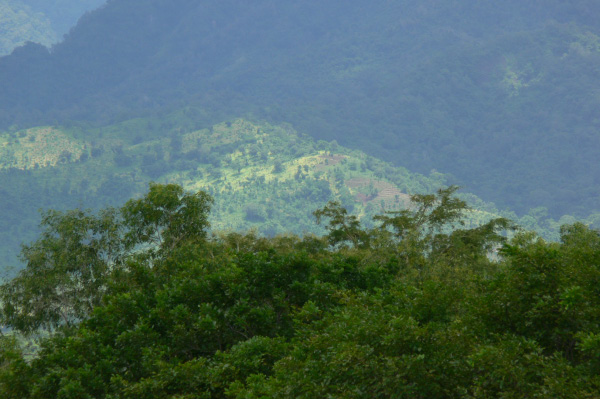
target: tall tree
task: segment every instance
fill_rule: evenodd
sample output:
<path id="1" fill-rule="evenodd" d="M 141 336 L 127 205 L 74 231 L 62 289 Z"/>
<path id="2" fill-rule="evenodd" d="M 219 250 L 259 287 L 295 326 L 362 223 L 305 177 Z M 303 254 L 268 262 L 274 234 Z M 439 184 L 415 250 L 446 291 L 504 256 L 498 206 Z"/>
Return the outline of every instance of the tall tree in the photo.
<path id="1" fill-rule="evenodd" d="M 91 211 L 76 210 L 65 212 L 49 211 L 44 214 L 41 225 L 43 232 L 37 241 L 22 248 L 22 259 L 27 266 L 13 279 L 0 287 L 0 295 L 2 324 L 26 333 L 32 332 L 40 328 L 52 330 L 61 325 L 70 325 L 87 317 L 95 307 L 99 305 L 106 290 L 107 277 L 117 269 L 122 268 L 132 256 L 153 256 L 168 253 L 186 241 L 204 239 L 209 224 L 207 219 L 212 198 L 204 192 L 186 193 L 181 186 L 173 185 L 150 184 L 149 192 L 142 198 L 129 200 L 121 209 L 107 208 L 94 215 Z"/>

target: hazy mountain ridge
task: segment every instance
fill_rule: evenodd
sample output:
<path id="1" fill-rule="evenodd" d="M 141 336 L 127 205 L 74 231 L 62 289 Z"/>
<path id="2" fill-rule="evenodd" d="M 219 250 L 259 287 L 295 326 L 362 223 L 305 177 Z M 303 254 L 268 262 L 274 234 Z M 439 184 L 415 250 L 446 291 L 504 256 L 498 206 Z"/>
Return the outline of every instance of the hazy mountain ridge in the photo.
<path id="1" fill-rule="evenodd" d="M 49 20 L 42 14 L 33 10 L 22 2 L 13 0 L 0 0 L 0 56 L 10 53 L 16 47 L 30 41 L 49 45 L 56 41 L 56 34 L 52 28 Z"/>
<path id="2" fill-rule="evenodd" d="M 97 8 L 106 3 L 106 0 L 19 0 L 24 4 L 28 5 L 29 7 L 37 12 L 42 13 L 47 17 L 58 37 L 60 39 L 74 26 L 82 15 Z"/>
<path id="3" fill-rule="evenodd" d="M 105 0 L 0 0 L 0 56 L 10 54 L 14 49 L 28 42 L 38 43 L 48 47 L 56 43 L 75 25 L 77 21 L 85 12 L 93 9 L 103 4 Z"/>
<path id="4" fill-rule="evenodd" d="M 554 217 L 572 213 L 584 216 L 599 209 L 600 192 L 595 187 L 600 175 L 594 156 L 600 149 L 595 111 L 600 105 L 594 89 L 599 84 L 597 44 L 600 7 L 594 2 L 468 2 L 458 3 L 440 0 L 425 2 L 307 1 L 299 3 L 223 1 L 154 1 L 115 0 L 87 16 L 52 52 L 30 45 L 0 60 L 0 123 L 6 127 L 15 123 L 22 127 L 44 125 L 73 119 L 99 121 L 101 125 L 141 115 L 159 114 L 191 104 L 200 105 L 217 122 L 250 112 L 273 123 L 290 122 L 300 131 L 319 139 L 333 140 L 424 174 L 434 169 L 453 174 L 453 182 L 464 185 L 482 197 L 524 213 L 531 207 L 545 206 Z"/>

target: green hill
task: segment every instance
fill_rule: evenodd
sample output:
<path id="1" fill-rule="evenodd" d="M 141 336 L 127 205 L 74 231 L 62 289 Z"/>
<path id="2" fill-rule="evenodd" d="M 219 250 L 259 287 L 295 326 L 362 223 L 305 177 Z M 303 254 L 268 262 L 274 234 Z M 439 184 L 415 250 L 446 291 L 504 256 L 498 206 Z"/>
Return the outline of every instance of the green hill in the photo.
<path id="1" fill-rule="evenodd" d="M 120 204 L 130 197 L 143 192 L 150 181 L 179 183 L 189 190 L 205 190 L 215 197 L 215 204 L 211 216 L 214 230 L 255 231 L 268 236 L 286 232 L 299 234 L 324 232 L 316 225 L 312 212 L 332 199 L 340 200 L 347 209 L 366 220 L 385 211 L 402 209 L 408 205 L 408 194 L 431 192 L 447 184 L 445 175 L 437 173 L 426 176 L 413 173 L 333 142 L 315 141 L 308 136 L 299 134 L 289 125 L 273 125 L 241 118 L 205 127 L 197 122 L 199 109 L 187 108 L 164 118 L 140 118 L 98 128 L 88 127 L 41 127 L 0 135 L 0 210 L 3 265 L 13 264 L 20 242 L 34 239 L 39 221 L 38 209 L 98 208 Z M 529 229 L 536 229 L 548 238 L 557 239 L 559 223 L 538 209 L 518 221 Z M 468 218 L 474 225 L 499 215 L 518 220 L 514 213 L 501 212 L 494 206 L 472 195 L 462 194 L 475 209 Z M 567 217 L 561 223 L 573 221 Z"/>

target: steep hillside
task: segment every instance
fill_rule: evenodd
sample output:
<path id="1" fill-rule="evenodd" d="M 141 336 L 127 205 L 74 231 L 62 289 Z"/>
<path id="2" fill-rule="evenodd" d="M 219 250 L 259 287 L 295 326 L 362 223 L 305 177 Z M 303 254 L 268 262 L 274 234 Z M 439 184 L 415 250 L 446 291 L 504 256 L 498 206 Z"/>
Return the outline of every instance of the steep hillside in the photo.
<path id="1" fill-rule="evenodd" d="M 113 0 L 96 12 L 86 15 L 64 41 L 50 52 L 33 44 L 0 61 L 0 125 L 7 127 L 16 124 L 22 128 L 76 119 L 107 123 L 142 115 L 161 113 L 190 104 L 200 105 L 217 122 L 250 112 L 273 123 L 291 122 L 300 132 L 355 148 L 424 174 L 436 169 L 453 175 L 452 181 L 467 186 L 482 197 L 524 213 L 531 207 L 545 206 L 555 218 L 568 212 L 583 215 L 600 208 L 600 172 L 595 156 L 600 150 L 596 110 L 600 105 L 596 89 L 600 84 L 598 44 L 600 5 L 597 1 L 453 1 L 447 0 L 376 2 L 363 0 L 283 2 L 271 0 L 244 1 L 240 0 Z"/>
<path id="2" fill-rule="evenodd" d="M 240 119 L 204 126 L 196 122 L 200 110 L 187 108 L 163 118 L 135 119 L 99 128 L 77 126 L 37 128 L 0 135 L 0 237 L 2 258 L 0 266 L 14 264 L 20 243 L 34 238 L 40 218 L 37 209 L 101 208 L 107 205 L 119 205 L 127 199 L 145 191 L 150 181 L 179 183 L 189 190 L 206 190 L 216 199 L 211 219 L 214 230 L 256 230 L 265 236 L 288 232 L 299 233 L 323 233 L 311 213 L 332 199 L 337 199 L 350 211 L 368 220 L 374 215 L 410 206 L 408 194 L 432 192 L 445 184 L 445 176 L 435 173 L 425 177 L 331 142 L 315 141 L 308 136 L 298 134 L 290 125 L 277 125 Z M 550 239 L 557 239 L 559 222 L 550 219 L 543 209 L 537 209 L 519 220 L 514 213 L 502 212 L 472 195 L 462 195 L 475 209 L 467 219 L 475 225 L 498 215 L 510 217 L 529 229 L 535 229 Z M 559 223 L 574 221 L 566 216 Z"/>

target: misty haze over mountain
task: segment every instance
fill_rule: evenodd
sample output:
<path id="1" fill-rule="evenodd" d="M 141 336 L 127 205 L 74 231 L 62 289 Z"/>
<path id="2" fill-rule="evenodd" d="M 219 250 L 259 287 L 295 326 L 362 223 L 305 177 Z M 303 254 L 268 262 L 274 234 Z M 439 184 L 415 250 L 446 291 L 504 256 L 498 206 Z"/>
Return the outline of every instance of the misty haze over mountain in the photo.
<path id="1" fill-rule="evenodd" d="M 248 113 L 276 122 L 290 122 L 301 131 L 319 139 L 333 140 L 426 174 L 432 169 L 453 175 L 450 179 L 489 200 L 522 212 L 533 206 L 545 206 L 555 215 L 586 212 L 598 207 L 600 172 L 595 161 L 598 147 L 598 30 L 599 5 L 592 1 L 521 2 L 441 1 L 416 2 L 328 1 L 279 2 L 271 1 L 150 1 L 116 0 L 84 17 L 63 42 L 49 50 L 31 44 L 0 60 L 0 123 L 6 128 L 15 124 L 21 127 L 78 120 L 102 123 L 139 115 L 148 115 L 192 104 L 205 108 L 215 121 Z"/>
<path id="2" fill-rule="evenodd" d="M 63 37 L 76 23 L 83 14 L 96 8 L 105 3 L 105 0 L 0 0 L 0 55 L 9 54 L 14 48 L 22 45 L 27 42 L 39 43 L 50 46 L 60 41 Z"/>

